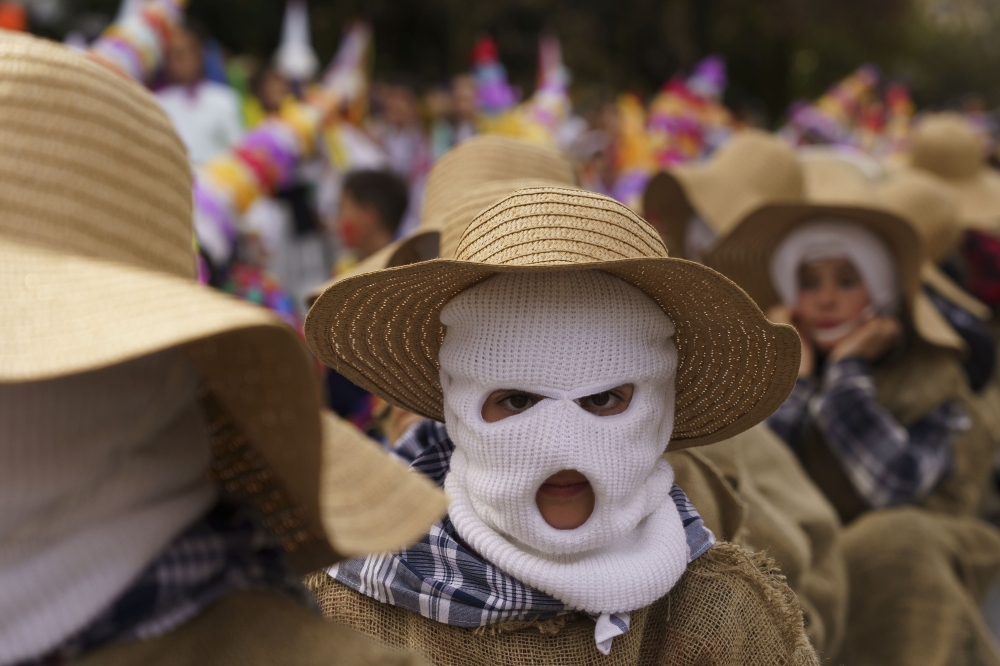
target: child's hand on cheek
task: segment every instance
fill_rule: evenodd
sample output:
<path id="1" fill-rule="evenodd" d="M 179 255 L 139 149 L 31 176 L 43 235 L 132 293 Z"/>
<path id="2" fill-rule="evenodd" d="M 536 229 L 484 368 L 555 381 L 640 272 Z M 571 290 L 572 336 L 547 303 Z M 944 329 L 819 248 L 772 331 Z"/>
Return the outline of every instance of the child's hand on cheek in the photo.
<path id="1" fill-rule="evenodd" d="M 902 328 L 898 320 L 894 317 L 879 316 L 872 319 L 861 326 L 837 344 L 830 353 L 830 362 L 836 362 L 846 357 L 856 356 L 871 362 L 875 361 L 892 348 L 898 340 L 902 332 Z"/>

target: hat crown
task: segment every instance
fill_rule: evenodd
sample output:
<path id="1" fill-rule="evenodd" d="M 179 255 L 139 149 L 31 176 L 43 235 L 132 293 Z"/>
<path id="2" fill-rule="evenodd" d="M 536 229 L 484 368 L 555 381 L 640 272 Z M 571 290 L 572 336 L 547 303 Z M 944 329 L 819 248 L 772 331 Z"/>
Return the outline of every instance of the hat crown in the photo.
<path id="1" fill-rule="evenodd" d="M 491 182 L 515 179 L 542 179 L 570 184 L 575 182 L 572 166 L 563 154 L 556 149 L 508 137 L 493 135 L 479 135 L 464 141 L 437 160 L 428 175 L 420 224 L 427 229 L 436 230 L 440 227 L 455 198 L 461 196 L 467 188 Z"/>
<path id="2" fill-rule="evenodd" d="M 187 277 L 194 275 L 191 173 L 184 148 L 172 126 L 153 98 L 142 87 L 53 42 L 10 33 L 0 33 L 0 211 L 0 237 L 36 245 L 58 252 L 100 258 Z"/>
<path id="3" fill-rule="evenodd" d="M 976 174 L 983 166 L 981 145 L 974 129 L 966 119 L 955 113 L 941 113 L 926 119 L 917 127 L 913 140 L 912 165 L 946 178 L 967 178 Z"/>
<path id="4" fill-rule="evenodd" d="M 873 194 L 871 183 L 863 171 L 856 165 L 843 158 L 833 155 L 805 157 L 802 161 L 802 168 L 805 178 L 807 199 L 816 203 L 850 205 L 858 205 L 872 202 Z"/>
<path id="5" fill-rule="evenodd" d="M 942 259 L 954 249 L 961 237 L 962 229 L 958 219 L 958 208 L 948 190 L 931 177 L 920 173 L 904 172 L 891 177 L 878 187 L 878 197 L 885 206 L 908 222 L 920 237 L 927 257 L 936 262 Z"/>
<path id="6" fill-rule="evenodd" d="M 793 151 L 779 139 L 759 130 L 746 130 L 735 135 L 732 140 L 718 151 L 715 158 L 705 167 L 726 175 L 744 189 L 755 192 L 762 198 L 770 201 L 796 199 L 803 195 L 805 183 L 801 168 Z"/>
<path id="7" fill-rule="evenodd" d="M 665 245 L 655 230 L 624 205 L 608 197 L 576 189 L 548 187 L 519 190 L 501 200 L 475 218 L 462 236 L 455 253 L 455 259 L 486 264 L 516 266 L 550 266 L 645 258 L 668 257 Z"/>

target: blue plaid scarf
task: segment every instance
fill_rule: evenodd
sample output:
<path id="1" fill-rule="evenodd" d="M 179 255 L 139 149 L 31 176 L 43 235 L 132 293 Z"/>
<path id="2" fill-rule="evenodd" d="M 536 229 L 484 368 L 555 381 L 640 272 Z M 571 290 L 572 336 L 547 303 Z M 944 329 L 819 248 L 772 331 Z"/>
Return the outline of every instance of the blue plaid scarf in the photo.
<path id="1" fill-rule="evenodd" d="M 191 619 L 226 594 L 238 591 L 273 591 L 285 595 L 310 608 L 316 608 L 315 601 L 296 574 L 287 565 L 283 551 L 248 504 L 223 499 L 208 514 L 177 537 L 144 571 L 131 587 L 87 627 L 44 658 L 24 663 L 20 666 L 53 666 L 65 663 L 78 656 L 112 642 L 151 638 L 165 634 Z"/>
<path id="2" fill-rule="evenodd" d="M 462 544 L 450 520 L 445 516 L 420 542 L 402 552 L 352 559 L 331 567 L 328 571 L 335 579 L 353 589 L 378 601 L 406 609 L 438 622 L 463 627 L 478 627 L 510 620 L 537 621 L 572 612 L 558 599 L 528 586 L 480 558 Z M 442 423 L 424 421 L 413 428 L 400 440 L 395 453 L 438 484 L 443 485 L 454 447 Z M 681 488 L 674 485 L 670 493 L 682 520 L 692 561 L 706 552 L 716 540 Z M 601 653 L 608 654 L 613 638 L 629 631 L 629 613 L 595 615 L 595 640 Z"/>

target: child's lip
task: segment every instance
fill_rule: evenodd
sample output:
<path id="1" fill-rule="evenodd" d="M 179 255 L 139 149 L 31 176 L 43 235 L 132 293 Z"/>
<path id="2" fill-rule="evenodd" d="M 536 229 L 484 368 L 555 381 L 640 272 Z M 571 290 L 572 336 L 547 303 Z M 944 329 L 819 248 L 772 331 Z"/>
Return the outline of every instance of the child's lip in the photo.
<path id="1" fill-rule="evenodd" d="M 573 497 L 585 491 L 590 485 L 588 481 L 567 484 L 545 483 L 540 487 L 539 491 L 544 494 L 550 497 L 563 499 Z"/>
<path id="2" fill-rule="evenodd" d="M 590 484 L 586 477 L 582 474 L 574 470 L 564 470 L 549 477 L 539 488 L 539 492 L 554 498 L 567 498 L 575 496 L 589 488 Z"/>

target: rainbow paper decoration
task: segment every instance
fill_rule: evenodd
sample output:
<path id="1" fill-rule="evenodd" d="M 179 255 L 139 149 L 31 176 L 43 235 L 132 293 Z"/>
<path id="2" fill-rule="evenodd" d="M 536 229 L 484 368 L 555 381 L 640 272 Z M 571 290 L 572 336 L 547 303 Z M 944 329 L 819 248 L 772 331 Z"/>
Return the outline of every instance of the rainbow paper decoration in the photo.
<path id="1" fill-rule="evenodd" d="M 532 97 L 523 103 L 498 116 L 483 118 L 480 123 L 483 133 L 505 135 L 544 145 L 556 146 L 558 134 L 570 113 L 571 103 L 568 92 L 569 74 L 563 63 L 559 40 L 552 36 L 543 36 L 539 44 L 538 86 Z"/>
<path id="2" fill-rule="evenodd" d="M 819 143 L 823 144 L 859 146 L 864 140 L 861 128 L 865 123 L 870 130 L 878 113 L 871 110 L 872 104 L 877 103 L 875 96 L 880 77 L 879 69 L 872 65 L 864 65 L 830 88 L 815 103 L 795 102 L 790 109 L 788 125 L 781 132 L 797 145 Z"/>
<path id="3" fill-rule="evenodd" d="M 619 131 L 616 170 L 618 176 L 612 188 L 613 197 L 641 214 L 642 196 L 648 181 L 656 169 L 656 163 L 646 130 L 646 114 L 641 100 L 634 94 L 625 94 L 620 96 L 617 103 L 619 120 Z"/>
<path id="4" fill-rule="evenodd" d="M 362 22 L 357 22 L 350 27 L 335 57 L 322 77 L 319 90 L 330 99 L 335 111 L 328 116 L 323 131 L 323 138 L 329 159 L 339 171 L 348 171 L 354 161 L 350 127 L 360 126 L 367 114 L 368 91 L 370 86 L 370 71 L 372 44 L 372 32 L 369 26 Z"/>
<path id="5" fill-rule="evenodd" d="M 497 47 L 495 41 L 490 36 L 482 36 L 477 41 L 473 49 L 472 57 L 477 88 L 478 105 L 480 112 L 488 116 L 493 116 L 506 112 L 517 103 L 517 95 L 508 82 L 506 71 L 499 59 Z"/>
<path id="6" fill-rule="evenodd" d="M 90 56 L 126 76 L 140 82 L 148 83 L 163 63 L 170 41 L 172 32 L 183 16 L 186 0 L 151 0 L 136 10 L 126 13 L 122 20 L 113 23 L 90 47 Z"/>
<path id="7" fill-rule="evenodd" d="M 657 166 L 662 169 L 678 164 L 707 157 L 724 142 L 732 132 L 733 124 L 731 113 L 719 102 L 727 84 L 725 61 L 719 56 L 710 56 L 698 64 L 691 76 L 687 79 L 677 76 L 668 81 L 650 104 L 647 132 Z"/>
<path id="8" fill-rule="evenodd" d="M 268 308 L 301 334 L 302 322 L 292 297 L 282 286 L 274 275 L 256 266 L 241 263 L 233 266 L 230 270 L 226 281 L 222 287 L 222 290 L 242 299 Z"/>

